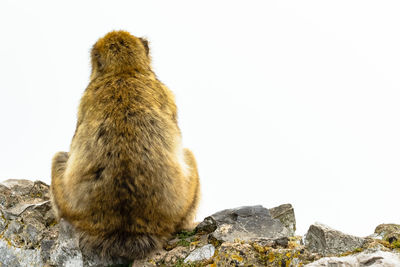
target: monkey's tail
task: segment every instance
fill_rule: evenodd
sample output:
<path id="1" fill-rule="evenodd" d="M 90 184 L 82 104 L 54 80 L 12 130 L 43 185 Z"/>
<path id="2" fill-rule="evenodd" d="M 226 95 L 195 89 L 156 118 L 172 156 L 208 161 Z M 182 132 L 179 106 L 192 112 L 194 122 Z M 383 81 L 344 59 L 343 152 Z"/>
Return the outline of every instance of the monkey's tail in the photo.
<path id="1" fill-rule="evenodd" d="M 152 251 L 161 247 L 162 241 L 160 238 L 147 234 L 138 234 L 132 235 L 131 233 L 121 232 L 115 232 L 98 235 L 90 235 L 84 232 L 79 232 L 79 246 L 84 253 L 93 253 L 98 255 L 103 259 L 124 259 L 129 260 L 142 259 Z"/>

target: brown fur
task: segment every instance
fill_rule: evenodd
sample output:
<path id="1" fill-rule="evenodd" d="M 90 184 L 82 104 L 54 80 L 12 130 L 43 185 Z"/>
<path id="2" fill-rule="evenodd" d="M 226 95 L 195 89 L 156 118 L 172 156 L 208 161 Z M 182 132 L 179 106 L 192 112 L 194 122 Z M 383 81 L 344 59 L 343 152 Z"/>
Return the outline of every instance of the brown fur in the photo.
<path id="1" fill-rule="evenodd" d="M 77 126 L 70 148 L 70 153 L 59 152 L 53 157 L 51 189 L 54 205 L 58 218 L 63 218 L 70 222 L 79 231 L 81 246 L 85 249 L 97 251 L 104 257 L 120 257 L 131 259 L 144 257 L 147 253 L 156 248 L 172 233 L 182 228 L 188 227 L 193 220 L 199 199 L 199 180 L 195 158 L 190 150 L 182 148 L 180 131 L 177 124 L 177 111 L 173 95 L 170 90 L 157 79 L 150 66 L 149 48 L 146 40 L 135 37 L 124 31 L 113 31 L 97 41 L 91 51 L 92 65 L 91 81 L 83 95 L 79 108 Z"/>

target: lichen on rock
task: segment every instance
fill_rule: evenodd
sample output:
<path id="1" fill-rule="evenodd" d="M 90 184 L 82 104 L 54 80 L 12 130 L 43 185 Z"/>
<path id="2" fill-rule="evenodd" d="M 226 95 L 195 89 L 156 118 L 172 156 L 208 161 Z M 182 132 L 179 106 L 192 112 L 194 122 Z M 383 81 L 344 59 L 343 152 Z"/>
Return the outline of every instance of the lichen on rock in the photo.
<path id="1" fill-rule="evenodd" d="M 259 206 L 248 206 L 223 210 L 207 217 L 192 231 L 184 231 L 177 233 L 165 243 L 163 249 L 154 251 L 144 259 L 127 262 L 120 260 L 105 263 L 96 255 L 86 255 L 81 252 L 76 234 L 72 226 L 64 220 L 57 223 L 51 208 L 49 196 L 49 186 L 40 181 L 18 180 L 13 179 L 0 183 L 0 266 L 129 266 L 136 267 L 163 266 L 188 267 L 207 266 L 211 267 L 222 266 L 311 266 L 400 266 L 400 244 L 398 245 L 400 225 L 392 224 L 380 225 L 375 229 L 375 234 L 364 238 L 347 235 L 322 224 L 315 224 L 311 226 L 306 236 L 304 245 L 301 236 L 295 236 L 296 222 L 293 208 L 289 203 L 270 209 Z"/>

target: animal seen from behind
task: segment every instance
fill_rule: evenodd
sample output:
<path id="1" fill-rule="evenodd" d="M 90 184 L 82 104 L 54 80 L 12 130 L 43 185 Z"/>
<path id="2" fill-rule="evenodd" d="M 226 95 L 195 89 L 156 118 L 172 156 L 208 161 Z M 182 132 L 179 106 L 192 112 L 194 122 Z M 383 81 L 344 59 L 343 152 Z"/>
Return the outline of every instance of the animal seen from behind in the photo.
<path id="1" fill-rule="evenodd" d="M 104 258 L 118 258 L 135 259 L 142 258 L 154 249 L 158 248 L 173 233 L 181 229 L 189 228 L 193 221 L 198 204 L 200 186 L 195 158 L 190 150 L 182 147 L 181 134 L 177 122 L 177 109 L 172 92 L 158 80 L 151 68 L 148 43 L 145 39 L 136 37 L 125 31 L 114 31 L 109 33 L 95 43 L 91 51 L 91 60 L 92 70 L 89 84 L 80 100 L 76 129 L 68 152 L 57 152 L 53 158 L 51 180 L 52 203 L 58 219 L 64 219 L 73 225 L 79 235 L 80 246 L 83 250 L 98 253 Z"/>

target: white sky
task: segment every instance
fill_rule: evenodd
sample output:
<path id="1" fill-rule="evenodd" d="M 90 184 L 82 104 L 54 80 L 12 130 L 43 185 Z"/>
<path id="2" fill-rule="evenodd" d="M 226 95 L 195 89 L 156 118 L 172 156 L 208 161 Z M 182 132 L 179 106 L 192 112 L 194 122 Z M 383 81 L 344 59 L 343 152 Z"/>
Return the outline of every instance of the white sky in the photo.
<path id="1" fill-rule="evenodd" d="M 179 121 L 185 145 L 193 150 L 198 160 L 202 186 L 202 199 L 198 220 L 219 210 L 245 205 L 261 204 L 269 208 L 289 202 L 295 207 L 298 234 L 304 234 L 313 222 L 318 221 L 345 232 L 361 236 L 371 234 L 379 223 L 400 223 L 399 199 L 400 187 L 400 1 L 390 1 L 148 1 L 18 1 L 0 0 L 0 180 L 12 178 L 39 179 L 50 183 L 50 162 L 54 153 L 61 150 L 67 151 L 75 129 L 77 106 L 89 79 L 89 50 L 96 40 L 111 30 L 125 29 L 138 36 L 146 36 L 150 41 L 154 69 L 159 78 L 175 93 L 179 110 Z"/>

